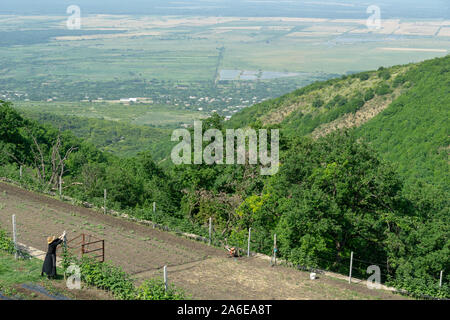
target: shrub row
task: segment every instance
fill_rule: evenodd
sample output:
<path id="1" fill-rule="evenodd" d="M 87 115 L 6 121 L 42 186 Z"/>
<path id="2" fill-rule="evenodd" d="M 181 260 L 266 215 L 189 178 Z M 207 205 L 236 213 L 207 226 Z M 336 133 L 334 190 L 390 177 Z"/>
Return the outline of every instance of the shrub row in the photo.
<path id="1" fill-rule="evenodd" d="M 66 252 L 63 255 L 63 266 L 65 270 L 72 264 L 79 265 L 81 274 L 81 280 L 86 284 L 112 293 L 114 297 L 120 300 L 181 300 L 186 298 L 184 292 L 170 285 L 166 292 L 165 287 L 163 280 L 153 279 L 143 282 L 140 286 L 136 287 L 131 277 L 119 267 L 113 265 L 107 262 L 100 262 L 94 259 L 87 257 L 83 257 L 82 259 L 78 259 Z M 71 274 L 66 272 L 66 276 Z"/>

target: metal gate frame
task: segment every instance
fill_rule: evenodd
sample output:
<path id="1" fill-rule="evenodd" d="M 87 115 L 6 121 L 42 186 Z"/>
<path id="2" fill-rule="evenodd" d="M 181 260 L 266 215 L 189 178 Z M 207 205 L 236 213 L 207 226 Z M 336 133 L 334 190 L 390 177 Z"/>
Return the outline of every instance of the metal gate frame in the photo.
<path id="1" fill-rule="evenodd" d="M 94 236 L 87 234 L 82 233 L 78 236 L 70 240 L 65 243 L 67 249 L 75 251 L 79 249 L 82 257 L 91 253 L 101 251 L 99 255 L 90 256 L 96 259 L 100 258 L 99 262 L 105 262 L 105 239 L 99 239 Z M 90 250 L 89 246 L 98 244 L 101 244 L 100 247 Z M 76 240 L 80 240 L 79 242 L 75 242 Z M 95 241 L 91 241 L 92 238 Z"/>

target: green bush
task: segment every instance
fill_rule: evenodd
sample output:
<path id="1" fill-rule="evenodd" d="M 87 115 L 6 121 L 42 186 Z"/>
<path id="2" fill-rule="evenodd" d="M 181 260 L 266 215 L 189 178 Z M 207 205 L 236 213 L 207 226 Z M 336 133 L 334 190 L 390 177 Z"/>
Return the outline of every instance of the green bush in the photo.
<path id="1" fill-rule="evenodd" d="M 167 292 L 165 289 L 164 281 L 156 279 L 152 279 L 146 281 L 139 286 L 136 290 L 136 299 L 139 300 L 181 300 L 185 299 L 185 295 L 183 291 L 178 290 L 172 286 L 169 286 Z"/>
<path id="2" fill-rule="evenodd" d="M 6 231 L 5 231 L 0 228 L 0 250 L 2 250 L 8 253 L 13 254 L 17 252 L 20 258 L 27 259 L 31 258 L 31 257 L 28 252 L 23 251 L 18 248 L 17 251 L 11 238 L 7 235 Z"/>
<path id="3" fill-rule="evenodd" d="M 367 73 L 361 73 L 357 76 L 361 81 L 365 81 L 369 79 L 369 74 Z"/>
<path id="4" fill-rule="evenodd" d="M 11 254 L 15 253 L 15 248 L 14 244 L 12 240 L 7 234 L 5 230 L 0 229 L 0 250 L 2 250 L 8 253 L 12 253 Z"/>
<path id="5" fill-rule="evenodd" d="M 374 98 L 375 94 L 374 90 L 371 88 L 367 90 L 364 96 L 364 99 L 366 102 L 372 100 Z"/>
<path id="6" fill-rule="evenodd" d="M 347 104 L 347 102 L 348 102 L 346 98 L 338 94 L 332 100 L 327 103 L 326 107 L 327 109 L 331 109 L 335 107 L 341 107 Z"/>
<path id="7" fill-rule="evenodd" d="M 338 107 L 343 106 L 348 102 L 346 98 L 338 94 L 339 95 L 336 95 L 332 101 L 333 101 L 334 105 Z"/>
<path id="8" fill-rule="evenodd" d="M 112 265 L 108 263 L 102 263 L 92 259 L 84 257 L 81 261 L 80 267 L 81 271 L 82 281 L 89 285 L 95 286 L 95 287 L 112 292 L 114 296 L 121 300 L 130 300 L 135 298 L 135 289 L 132 281 L 129 275 L 124 272 L 121 268 Z"/>
<path id="9" fill-rule="evenodd" d="M 384 80 L 389 80 L 391 77 L 391 75 L 388 69 L 384 69 L 382 70 L 378 73 L 378 75 L 379 77 Z"/>
<path id="10" fill-rule="evenodd" d="M 353 113 L 357 111 L 364 106 L 365 102 L 363 98 L 356 96 L 349 101 L 349 102 L 347 106 L 348 110 L 348 112 L 353 112 Z"/>
<path id="11" fill-rule="evenodd" d="M 390 86 L 385 83 L 383 83 L 376 88 L 375 92 L 376 94 L 381 96 L 384 95 L 391 93 L 392 91 L 390 87 Z"/>
<path id="12" fill-rule="evenodd" d="M 79 260 L 66 251 L 63 254 L 63 266 L 65 269 L 72 264 L 76 264 L 80 267 L 81 275 L 81 280 L 86 284 L 112 293 L 114 297 L 120 300 L 178 300 L 186 298 L 184 293 L 171 285 L 166 292 L 163 282 L 155 279 L 149 280 L 145 282 L 136 289 L 133 279 L 119 267 L 113 265 L 107 262 L 101 262 L 89 257 L 84 257 Z"/>
<path id="13" fill-rule="evenodd" d="M 42 185 L 34 175 L 34 171 L 27 167 L 23 167 L 23 171 L 22 180 L 20 177 L 20 170 L 18 165 L 11 163 L 3 165 L 0 165 L 0 177 L 7 178 L 20 183 L 22 185 L 27 186 L 27 188 L 35 191 L 39 191 L 46 190 L 46 186 Z"/>
<path id="14" fill-rule="evenodd" d="M 393 82 L 393 87 L 396 88 L 401 85 L 405 83 L 406 81 L 406 77 L 404 76 L 397 76 Z"/>
<path id="15" fill-rule="evenodd" d="M 319 108 L 323 106 L 324 104 L 323 100 L 322 100 L 318 98 L 314 100 L 312 105 L 313 105 L 314 108 Z"/>
<path id="16" fill-rule="evenodd" d="M 397 279 L 393 281 L 389 282 L 389 284 L 395 287 L 406 291 L 410 295 L 414 297 L 419 299 L 427 297 L 435 299 L 435 298 L 442 299 L 450 299 L 450 286 L 445 283 L 440 288 L 436 280 L 434 283 L 418 278 L 405 278 L 403 279 Z"/>

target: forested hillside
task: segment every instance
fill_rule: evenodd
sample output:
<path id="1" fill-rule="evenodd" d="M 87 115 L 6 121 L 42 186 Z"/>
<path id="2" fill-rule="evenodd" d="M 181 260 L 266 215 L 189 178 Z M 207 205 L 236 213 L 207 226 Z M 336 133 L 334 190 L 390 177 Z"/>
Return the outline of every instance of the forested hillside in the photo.
<path id="1" fill-rule="evenodd" d="M 450 224 L 448 182 L 448 160 L 449 56 L 415 65 L 401 66 L 353 75 L 308 86 L 286 96 L 246 109 L 226 123 L 217 114 L 203 122 L 203 130 L 215 128 L 224 132 L 227 126 L 281 128 L 280 171 L 274 176 L 261 176 L 258 165 L 182 165 L 163 168 L 154 162 L 151 152 L 144 152 L 130 158 L 121 158 L 99 150 L 89 142 L 76 137 L 69 131 L 60 132 L 50 125 L 42 125 L 19 114 L 10 103 L 0 102 L 0 175 L 19 180 L 19 165 L 25 167 L 22 183 L 40 190 L 57 189 L 57 176 L 62 176 L 64 193 L 80 200 L 102 204 L 103 190 L 107 189 L 111 208 L 123 210 L 132 215 L 204 235 L 209 218 L 213 220 L 216 238 L 242 248 L 246 246 L 248 228 L 252 228 L 252 246 L 255 251 L 272 254 L 273 235 L 277 233 L 279 256 L 299 266 L 347 272 L 349 255 L 354 251 L 361 261 L 376 262 L 382 269 L 383 281 L 417 294 L 425 294 L 437 297 L 450 297 L 450 272 L 445 272 L 442 288 L 438 287 L 440 270 L 450 270 Z M 366 276 L 366 267 L 355 264 L 355 275 Z M 157 210 L 153 213 L 153 202 L 157 203 Z"/>
<path id="2" fill-rule="evenodd" d="M 109 152 L 118 156 L 127 157 L 134 156 L 143 150 L 151 152 L 153 158 L 157 161 L 162 160 L 168 156 L 174 144 L 170 142 L 170 138 L 172 130 L 169 129 L 138 125 L 115 121 L 93 118 L 85 118 L 73 116 L 63 116 L 46 113 L 34 112 L 27 112 L 26 115 L 40 123 L 46 123 L 51 125 L 64 131 L 70 131 L 78 137 L 104 151 Z"/>
<path id="3" fill-rule="evenodd" d="M 385 159 L 397 166 L 401 175 L 411 183 L 420 181 L 444 187 L 448 192 L 449 176 L 448 166 L 449 128 L 448 121 L 450 114 L 450 55 L 416 64 L 386 68 L 382 67 L 376 71 L 361 73 L 316 83 L 279 98 L 250 107 L 237 114 L 230 122 L 230 126 L 267 125 L 275 125 L 281 128 L 285 136 L 299 136 L 308 135 L 317 137 L 342 128 L 356 128 L 354 134 L 365 139 Z"/>
<path id="4" fill-rule="evenodd" d="M 450 132 L 449 120 L 450 116 L 450 55 L 445 58 L 427 61 L 414 67 L 404 77 L 411 85 L 410 89 L 400 96 L 384 111 L 367 123 L 356 130 L 356 134 L 367 141 L 386 159 L 398 165 L 399 171 L 407 180 L 412 181 L 418 180 L 441 186 L 448 191 L 450 181 L 448 163 L 450 140 L 449 136 Z"/>

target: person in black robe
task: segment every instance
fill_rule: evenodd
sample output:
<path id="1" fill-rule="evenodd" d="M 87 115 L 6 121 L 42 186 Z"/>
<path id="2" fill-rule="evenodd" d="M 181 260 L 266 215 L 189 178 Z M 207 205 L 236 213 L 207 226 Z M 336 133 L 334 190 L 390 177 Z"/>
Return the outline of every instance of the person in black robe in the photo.
<path id="1" fill-rule="evenodd" d="M 58 239 L 54 236 L 47 238 L 48 245 L 48 249 L 43 265 L 41 275 L 47 274 L 48 279 L 57 277 L 56 268 L 56 254 L 57 246 L 63 242 L 66 233 L 64 230 L 64 232 Z"/>

